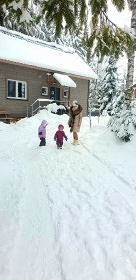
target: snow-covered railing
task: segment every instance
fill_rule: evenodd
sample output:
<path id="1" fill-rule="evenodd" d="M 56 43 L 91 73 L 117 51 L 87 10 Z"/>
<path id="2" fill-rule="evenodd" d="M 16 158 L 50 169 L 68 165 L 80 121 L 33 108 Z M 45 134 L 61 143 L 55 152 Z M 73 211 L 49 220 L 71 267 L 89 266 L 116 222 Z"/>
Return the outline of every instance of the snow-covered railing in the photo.
<path id="1" fill-rule="evenodd" d="M 32 109 L 32 116 L 43 108 L 43 106 L 41 106 L 41 102 L 43 102 L 50 103 L 54 101 L 55 100 L 49 99 L 43 99 L 39 98 L 41 99 L 36 99 L 32 105 L 31 103 Z M 34 110 L 34 105 L 37 104 L 37 106 Z"/>
<path id="2" fill-rule="evenodd" d="M 46 99 L 38 98 L 40 99 L 36 99 L 33 103 L 34 104 L 29 105 L 32 107 L 32 116 L 37 113 L 41 111 L 39 110 L 46 108 L 47 105 L 51 103 L 54 103 L 65 106 L 65 107 L 68 111 L 70 107 L 70 103 L 68 99 L 68 101 L 63 101 L 51 99 Z M 46 102 L 46 106 L 41 105 L 41 103 L 44 103 L 42 102 Z M 35 108 L 34 110 L 34 106 L 36 106 Z"/>

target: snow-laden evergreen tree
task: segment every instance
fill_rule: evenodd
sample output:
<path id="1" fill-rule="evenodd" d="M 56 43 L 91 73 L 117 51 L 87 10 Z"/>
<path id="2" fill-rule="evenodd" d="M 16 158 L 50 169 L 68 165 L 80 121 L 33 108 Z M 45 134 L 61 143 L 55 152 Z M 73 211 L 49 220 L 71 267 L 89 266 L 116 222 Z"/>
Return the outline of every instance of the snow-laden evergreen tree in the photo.
<path id="1" fill-rule="evenodd" d="M 97 57 L 96 56 L 94 60 L 92 57 L 92 60 L 90 64 L 91 67 L 98 76 L 98 78 L 99 79 L 90 81 L 89 94 L 89 106 L 91 109 L 92 114 L 98 114 L 100 113 L 100 109 L 102 102 L 102 83 L 105 70 L 105 68 L 104 66 L 106 62 L 107 58 L 106 58 L 100 63 Z"/>
<path id="2" fill-rule="evenodd" d="M 112 128 L 111 130 L 118 136 L 116 137 L 118 137 L 124 141 L 128 142 L 133 135 L 134 133 L 134 129 L 132 115 L 131 111 L 126 109 L 126 107 L 124 107 L 123 110 L 121 110 L 119 114 L 117 114 L 111 119 L 110 124 Z"/>
<path id="3" fill-rule="evenodd" d="M 104 104 L 103 99 L 103 93 L 102 89 L 105 88 L 105 81 L 107 78 L 107 73 L 108 75 L 108 81 L 106 85 L 107 95 L 113 91 L 113 96 L 111 101 L 110 102 L 110 106 L 111 110 L 110 111 L 110 115 L 112 116 L 119 112 L 121 110 L 122 110 L 125 98 L 125 92 L 124 94 L 126 78 L 126 74 L 125 72 L 121 73 L 120 70 L 118 73 L 118 68 L 116 65 L 116 59 L 115 62 L 115 66 L 114 63 L 109 65 L 109 60 L 114 61 L 114 58 L 110 59 L 108 57 L 104 59 L 102 63 L 98 63 L 98 61 L 93 61 L 92 59 L 91 67 L 97 74 L 99 78 L 97 80 L 90 82 L 90 93 L 89 100 L 91 103 L 91 109 L 95 111 L 96 109 L 100 109 L 100 113 L 105 114 L 107 114 L 106 108 L 104 111 L 106 100 Z M 109 109 L 109 104 L 107 104 L 107 109 Z M 111 77 L 110 77 L 109 73 L 112 73 Z M 110 78 L 112 82 L 110 85 Z M 108 100 L 108 98 L 105 99 Z"/>
<path id="4" fill-rule="evenodd" d="M 121 73 L 118 73 L 118 77 L 117 86 L 116 94 L 114 96 L 112 100 L 111 107 L 112 108 L 111 112 L 111 116 L 115 116 L 116 114 L 118 115 L 120 111 L 122 111 L 124 107 L 125 98 L 125 94 L 126 78 L 126 74 L 124 71 L 123 75 L 123 77 Z"/>
<path id="5" fill-rule="evenodd" d="M 135 100 L 131 102 L 129 109 L 127 109 L 127 105 L 125 103 L 125 93 L 121 93 L 123 94 L 119 96 L 121 102 L 120 103 L 120 107 L 121 108 L 117 107 L 116 115 L 115 113 L 112 118 L 110 120 L 109 124 L 111 127 L 111 129 L 117 136 L 119 138 L 122 140 L 127 142 L 131 140 L 131 138 L 134 134 L 134 128 L 136 128 L 136 102 Z M 123 99 L 123 103 L 122 101 Z"/>
<path id="6" fill-rule="evenodd" d="M 115 58 L 113 56 L 109 57 L 109 58 L 107 66 L 105 70 L 105 76 L 104 76 L 101 90 L 102 96 L 102 100 L 101 113 L 105 110 L 107 111 L 110 116 L 113 108 L 112 109 L 112 104 L 114 97 L 115 97 L 118 90 L 118 76 L 116 62 Z"/>
<path id="7" fill-rule="evenodd" d="M 129 50 L 128 57 L 128 66 L 126 84 L 125 95 L 124 106 L 122 110 L 117 114 L 116 114 L 111 122 L 111 126 L 113 131 L 115 132 L 118 137 L 126 141 L 129 141 L 133 135 L 134 129 L 135 127 L 136 129 L 136 105 L 134 101 L 132 100 L 133 86 L 134 67 L 134 63 L 135 51 L 134 53 L 135 48 L 133 44 Z M 132 10 L 131 29 L 132 30 L 130 30 L 134 37 L 136 34 L 136 0 L 133 1 L 130 1 L 130 3 Z"/>

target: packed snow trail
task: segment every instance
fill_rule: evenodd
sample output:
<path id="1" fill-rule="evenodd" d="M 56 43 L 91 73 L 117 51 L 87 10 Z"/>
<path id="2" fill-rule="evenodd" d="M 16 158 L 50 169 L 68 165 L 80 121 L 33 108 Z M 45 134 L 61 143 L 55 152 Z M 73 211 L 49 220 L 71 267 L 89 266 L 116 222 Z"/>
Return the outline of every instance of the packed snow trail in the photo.
<path id="1" fill-rule="evenodd" d="M 62 150 L 57 150 L 54 142 L 49 138 L 47 146 L 41 148 L 35 145 L 34 141 L 27 143 L 27 138 L 22 138 L 22 144 L 19 142 L 14 143 L 16 133 L 11 137 L 10 141 L 11 145 L 7 147 L 6 151 L 2 150 L 3 158 L 9 160 L 8 171 L 10 178 L 2 178 L 4 183 L 1 200 L 5 217 L 1 214 L 3 223 L 1 233 L 2 238 L 0 244 L 3 250 L 0 258 L 2 262 L 0 273 L 0 280 L 71 280 L 75 279 L 82 280 L 131 280 L 136 278 L 136 247 L 135 243 L 136 221 L 136 192 L 127 179 L 123 179 L 120 175 L 120 170 L 116 171 L 107 159 L 103 159 L 97 153 L 95 149 L 99 140 L 99 135 L 104 140 L 107 129 L 103 128 L 99 129 L 95 128 L 93 134 L 87 133 L 86 140 L 81 134 L 81 146 L 74 147 L 69 141 L 65 143 Z M 3 161 L 3 172 L 6 164 Z M 3 238 L 6 239 L 3 245 Z"/>

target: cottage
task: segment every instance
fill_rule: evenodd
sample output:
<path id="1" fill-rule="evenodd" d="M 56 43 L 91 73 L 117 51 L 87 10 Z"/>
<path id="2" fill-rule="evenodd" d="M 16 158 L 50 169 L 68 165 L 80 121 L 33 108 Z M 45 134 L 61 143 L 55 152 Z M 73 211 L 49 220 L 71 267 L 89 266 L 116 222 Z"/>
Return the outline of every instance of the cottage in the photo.
<path id="1" fill-rule="evenodd" d="M 18 32 L 9 30 L 0 26 L 0 111 L 6 112 L 9 111 L 11 116 L 21 117 L 30 116 L 33 114 L 32 109 L 36 112 L 32 104 L 38 105 L 36 100 L 48 102 L 55 101 L 59 104 L 63 104 L 68 107 L 74 99 L 78 100 L 82 104 L 84 115 L 87 115 L 87 104 L 89 89 L 89 83 L 91 79 L 97 79 L 97 75 L 93 71 L 80 57 L 72 48 L 67 48 L 53 43 L 49 43 L 23 34 Z"/>

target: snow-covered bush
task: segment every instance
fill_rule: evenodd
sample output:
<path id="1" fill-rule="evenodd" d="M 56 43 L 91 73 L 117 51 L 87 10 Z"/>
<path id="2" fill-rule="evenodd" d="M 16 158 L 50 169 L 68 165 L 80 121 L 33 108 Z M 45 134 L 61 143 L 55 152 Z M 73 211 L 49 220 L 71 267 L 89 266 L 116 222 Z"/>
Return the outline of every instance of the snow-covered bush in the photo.
<path id="1" fill-rule="evenodd" d="M 133 116 L 131 110 L 128 110 L 124 108 L 124 110 L 120 111 L 121 112 L 116 114 L 111 118 L 110 123 L 111 129 L 117 136 L 118 137 L 122 140 L 128 142 L 134 134 L 134 127 Z"/>

